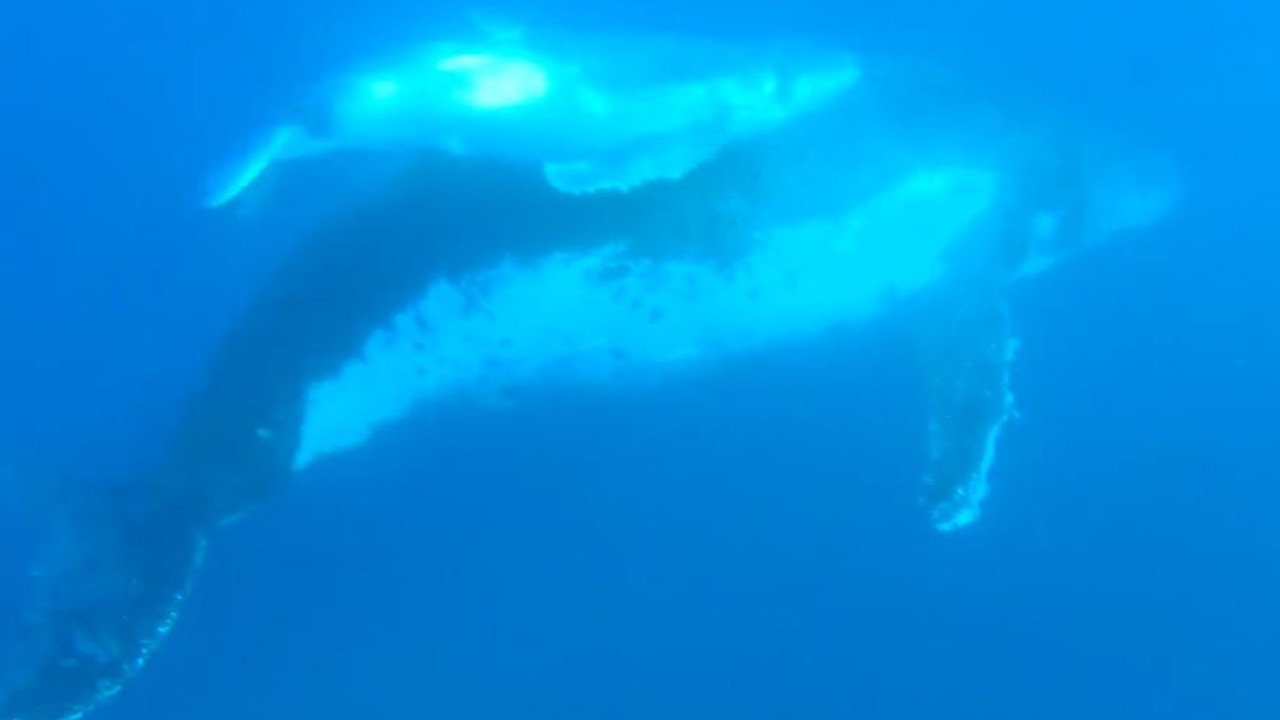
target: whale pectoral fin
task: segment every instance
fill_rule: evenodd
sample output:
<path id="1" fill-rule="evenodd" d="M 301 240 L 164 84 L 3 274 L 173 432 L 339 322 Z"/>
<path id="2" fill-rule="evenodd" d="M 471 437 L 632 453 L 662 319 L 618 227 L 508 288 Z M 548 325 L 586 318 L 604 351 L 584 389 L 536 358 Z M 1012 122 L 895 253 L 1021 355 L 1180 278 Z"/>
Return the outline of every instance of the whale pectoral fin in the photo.
<path id="1" fill-rule="evenodd" d="M 916 333 L 925 381 L 929 419 L 928 462 L 922 499 L 934 527 L 941 531 L 954 531 L 976 521 L 989 490 L 989 477 L 1002 429 L 1015 412 L 1009 384 L 1010 369 L 1016 353 L 1005 297 L 999 289 L 967 287 L 935 294 L 924 302 L 916 319 Z"/>
<path id="2" fill-rule="evenodd" d="M 0 678 L 0 720 L 71 720 L 82 716 L 116 693 L 125 681 L 144 665 L 149 656 L 170 631 L 204 551 L 205 533 L 179 516 L 108 503 L 83 503 L 55 526 L 44 557 L 33 573 L 27 611 L 19 618 Z"/>
<path id="3" fill-rule="evenodd" d="M 311 152 L 305 146 L 309 145 L 305 131 L 295 125 L 284 125 L 274 129 L 249 151 L 224 167 L 210 179 L 202 204 L 208 208 L 222 208 L 241 198 L 250 188 L 259 184 L 272 166 L 281 160 Z"/>
<path id="4" fill-rule="evenodd" d="M 544 164 L 544 175 L 551 186 L 565 194 L 577 195 L 611 191 L 625 192 L 655 181 L 677 180 L 716 155 L 726 144 L 724 137 L 717 133 L 688 133 L 665 135 L 646 139 L 619 149 L 576 161 Z"/>

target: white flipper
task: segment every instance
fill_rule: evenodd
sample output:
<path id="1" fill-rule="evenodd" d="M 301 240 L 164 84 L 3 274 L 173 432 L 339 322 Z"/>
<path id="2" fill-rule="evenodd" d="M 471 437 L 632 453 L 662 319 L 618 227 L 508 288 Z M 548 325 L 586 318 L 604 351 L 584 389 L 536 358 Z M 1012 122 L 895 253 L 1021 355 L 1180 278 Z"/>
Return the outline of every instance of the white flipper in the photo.
<path id="1" fill-rule="evenodd" d="M 722 133 L 679 133 L 650 137 L 617 150 L 601 154 L 593 158 L 544 165 L 544 175 L 551 186 L 563 193 L 575 195 L 606 191 L 625 192 L 654 181 L 677 180 L 713 157 L 725 146 L 727 139 Z"/>
<path id="2" fill-rule="evenodd" d="M 277 161 L 302 154 L 299 147 L 309 144 L 305 131 L 297 125 L 283 125 L 276 128 L 248 153 L 214 176 L 211 182 L 203 204 L 208 208 L 218 208 L 223 207 L 240 197 L 253 185 L 258 182 L 267 170 Z"/>
<path id="3" fill-rule="evenodd" d="M 1001 435 L 1008 421 L 1016 416 L 1010 385 L 1010 372 L 1018 344 L 1013 336 L 1004 293 L 999 286 L 964 284 L 943 288 L 927 299 L 915 321 L 929 407 L 928 464 L 922 500 L 936 529 L 947 533 L 975 523 L 990 489 L 990 475 Z"/>

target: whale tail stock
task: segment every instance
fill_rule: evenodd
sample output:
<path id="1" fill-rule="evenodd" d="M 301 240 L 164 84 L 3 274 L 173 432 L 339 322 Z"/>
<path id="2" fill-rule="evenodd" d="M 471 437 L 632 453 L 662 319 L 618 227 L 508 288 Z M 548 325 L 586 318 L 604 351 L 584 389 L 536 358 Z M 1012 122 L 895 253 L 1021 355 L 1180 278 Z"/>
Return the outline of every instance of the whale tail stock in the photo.
<path id="1" fill-rule="evenodd" d="M 74 499 L 42 524 L 47 527 L 26 594 L 24 611 L 18 616 L 0 680 L 0 720 L 72 720 L 80 717 L 114 694 L 142 666 L 171 629 L 202 556 L 209 529 L 151 493 L 140 494 L 137 487 L 99 484 L 79 489 Z"/>

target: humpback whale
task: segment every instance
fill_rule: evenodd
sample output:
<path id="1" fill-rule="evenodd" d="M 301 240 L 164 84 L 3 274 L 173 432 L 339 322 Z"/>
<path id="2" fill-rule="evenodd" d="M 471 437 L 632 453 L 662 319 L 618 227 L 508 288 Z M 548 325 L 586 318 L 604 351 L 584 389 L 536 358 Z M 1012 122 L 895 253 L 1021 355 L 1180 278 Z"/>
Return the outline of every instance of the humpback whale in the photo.
<path id="1" fill-rule="evenodd" d="M 893 313 L 914 329 L 929 408 L 927 473 L 919 494 L 930 524 L 953 532 L 978 520 L 1002 428 L 1013 413 L 1010 373 L 1016 350 L 1007 287 L 1116 236 L 1148 227 L 1168 215 L 1179 197 L 1176 171 L 1165 159 L 1075 126 L 993 103 L 922 67 L 886 64 L 861 68 L 857 81 L 762 123 L 718 120 L 709 136 L 703 122 L 675 116 L 662 133 L 599 130 L 577 161 L 559 151 L 563 139 L 604 121 L 571 104 L 544 123 L 487 126 L 473 135 L 500 139 L 467 152 L 429 143 L 413 146 L 410 167 L 377 192 L 308 229 L 220 344 L 155 462 L 79 504 L 21 622 L 12 670 L 0 682 L 0 720 L 70 720 L 92 710 L 138 672 L 171 629 L 208 543 L 221 526 L 258 506 L 319 462 L 363 446 L 380 431 L 446 399 L 474 397 L 495 386 L 624 377 L 631 372 L 701 372 L 727 357 L 777 345 L 815 342 L 825 334 Z M 560 187 L 548 167 L 635 152 L 641 135 L 645 148 L 699 148 L 696 160 L 584 189 Z M 624 74 L 540 60 L 548 89 L 560 81 L 555 72 L 638 78 L 633 84 L 604 85 L 605 95 L 625 99 L 633 89 L 648 103 L 657 78 L 678 77 L 696 96 L 698 72 L 673 71 L 687 42 L 669 52 L 628 57 Z M 845 56 L 833 53 L 831 77 L 844 74 Z M 706 88 L 717 87 L 720 71 L 705 73 Z"/>
<path id="2" fill-rule="evenodd" d="M 606 188 L 625 189 L 651 180 L 679 176 L 729 142 L 768 131 L 829 101 L 856 83 L 861 69 L 852 55 L 795 41 L 748 45 L 639 34 L 573 34 L 541 30 L 485 36 L 477 40 L 428 43 L 383 62 L 371 63 L 323 82 L 297 110 L 267 132 L 251 150 L 213 176 L 204 204 L 221 208 L 237 199 L 277 164 L 342 152 L 371 152 L 431 148 L 466 155 L 517 158 L 541 163 L 549 182 L 565 192 L 589 192 Z"/>

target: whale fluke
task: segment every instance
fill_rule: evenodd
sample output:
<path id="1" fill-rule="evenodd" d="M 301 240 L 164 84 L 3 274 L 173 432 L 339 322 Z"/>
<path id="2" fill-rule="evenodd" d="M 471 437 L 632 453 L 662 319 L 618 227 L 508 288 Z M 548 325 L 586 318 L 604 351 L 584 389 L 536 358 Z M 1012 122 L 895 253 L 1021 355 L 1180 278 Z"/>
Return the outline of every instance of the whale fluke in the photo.
<path id="1" fill-rule="evenodd" d="M 92 501 L 78 502 L 54 528 L 34 576 L 36 585 L 30 614 L 18 619 L 9 666 L 0 682 L 0 720 L 75 720 L 118 691 L 127 680 L 145 664 L 154 649 L 168 635 L 202 557 L 206 538 L 202 526 L 166 503 L 157 503 L 155 495 L 143 495 L 113 487 L 92 489 Z"/>

